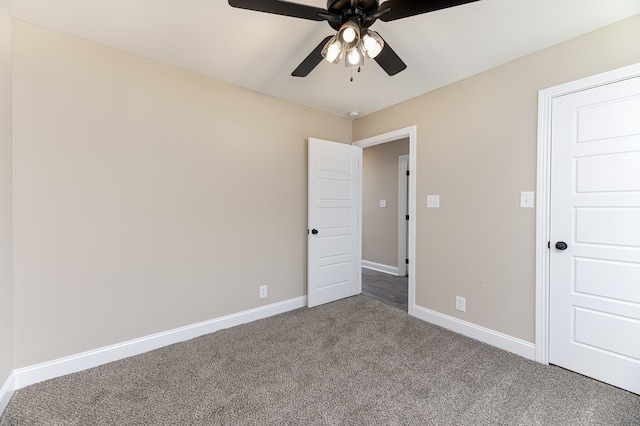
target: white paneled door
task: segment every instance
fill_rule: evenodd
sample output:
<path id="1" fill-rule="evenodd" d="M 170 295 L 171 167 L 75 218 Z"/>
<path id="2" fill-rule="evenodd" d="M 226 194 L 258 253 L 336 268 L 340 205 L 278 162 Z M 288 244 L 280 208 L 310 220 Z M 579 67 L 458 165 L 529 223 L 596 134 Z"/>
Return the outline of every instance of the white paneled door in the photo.
<path id="1" fill-rule="evenodd" d="M 554 98 L 552 110 L 551 153 L 550 272 L 550 317 L 549 362 L 625 389 L 640 394 L 640 76 Z"/>
<path id="2" fill-rule="evenodd" d="M 311 307 L 361 293 L 359 212 L 360 170 L 362 154 L 361 148 L 349 145 L 310 138 L 308 148 L 308 280 L 307 305 Z"/>

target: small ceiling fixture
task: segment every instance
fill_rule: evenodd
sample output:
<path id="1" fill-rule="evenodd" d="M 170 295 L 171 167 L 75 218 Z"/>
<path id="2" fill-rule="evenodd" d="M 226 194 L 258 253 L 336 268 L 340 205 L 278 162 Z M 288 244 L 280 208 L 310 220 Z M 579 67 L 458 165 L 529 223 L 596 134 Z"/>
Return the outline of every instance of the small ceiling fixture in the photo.
<path id="1" fill-rule="evenodd" d="M 344 58 L 345 66 L 353 68 L 363 66 L 365 58 L 375 60 L 390 77 L 404 70 L 406 65 L 377 32 L 368 29 L 378 19 L 386 22 L 473 2 L 480 0 L 385 0 L 380 5 L 379 0 L 327 0 L 327 9 L 281 0 L 228 0 L 232 7 L 293 17 L 316 21 L 327 21 L 337 34 L 325 38 L 302 62 L 292 73 L 292 76 L 305 77 L 324 59 L 332 63 L 338 63 Z"/>
<path id="2" fill-rule="evenodd" d="M 348 113 L 349 118 L 354 119 L 358 118 L 360 114 L 358 111 L 355 110 Z"/>

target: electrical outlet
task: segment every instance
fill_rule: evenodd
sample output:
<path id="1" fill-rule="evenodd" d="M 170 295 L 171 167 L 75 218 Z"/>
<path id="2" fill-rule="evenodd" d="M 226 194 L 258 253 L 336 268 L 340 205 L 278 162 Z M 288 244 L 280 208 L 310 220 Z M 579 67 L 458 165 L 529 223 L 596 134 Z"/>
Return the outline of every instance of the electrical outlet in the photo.
<path id="1" fill-rule="evenodd" d="M 262 298 L 266 298 L 267 296 L 267 285 L 261 285 L 259 289 L 259 297 Z"/>
<path id="2" fill-rule="evenodd" d="M 456 309 L 463 312 L 466 312 L 466 299 L 462 297 L 456 296 Z"/>

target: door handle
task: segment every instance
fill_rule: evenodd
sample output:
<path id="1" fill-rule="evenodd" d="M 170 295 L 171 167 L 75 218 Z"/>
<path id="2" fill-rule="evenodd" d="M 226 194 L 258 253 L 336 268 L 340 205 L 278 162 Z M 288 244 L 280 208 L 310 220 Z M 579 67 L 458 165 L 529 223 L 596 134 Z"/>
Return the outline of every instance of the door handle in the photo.
<path id="1" fill-rule="evenodd" d="M 561 241 L 560 241 L 555 244 L 555 248 L 561 251 L 567 250 L 568 246 L 565 242 Z"/>
<path id="2" fill-rule="evenodd" d="M 314 235 L 318 234 L 318 230 L 317 229 L 313 229 L 312 228 L 311 233 Z"/>

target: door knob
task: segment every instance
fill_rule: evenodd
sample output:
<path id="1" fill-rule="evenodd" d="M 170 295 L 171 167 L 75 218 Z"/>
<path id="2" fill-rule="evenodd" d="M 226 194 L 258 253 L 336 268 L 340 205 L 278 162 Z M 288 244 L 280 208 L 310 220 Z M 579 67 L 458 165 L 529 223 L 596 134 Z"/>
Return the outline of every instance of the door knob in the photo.
<path id="1" fill-rule="evenodd" d="M 311 233 L 314 235 L 318 234 L 318 230 L 317 229 L 313 229 L 312 228 Z"/>
<path id="2" fill-rule="evenodd" d="M 568 246 L 565 242 L 561 241 L 560 241 L 555 244 L 555 248 L 561 251 L 562 251 L 566 250 Z"/>

